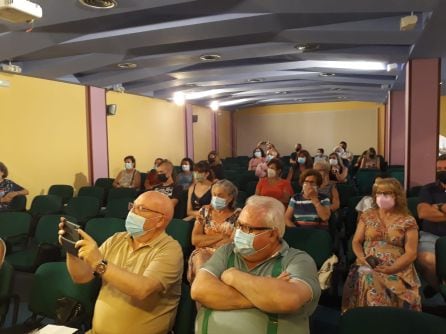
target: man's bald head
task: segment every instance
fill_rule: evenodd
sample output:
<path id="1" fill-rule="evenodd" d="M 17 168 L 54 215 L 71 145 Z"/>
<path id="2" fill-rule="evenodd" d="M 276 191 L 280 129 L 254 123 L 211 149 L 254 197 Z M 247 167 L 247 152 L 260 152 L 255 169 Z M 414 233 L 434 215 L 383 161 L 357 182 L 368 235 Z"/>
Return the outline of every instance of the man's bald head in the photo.
<path id="1" fill-rule="evenodd" d="M 174 213 L 174 206 L 170 198 L 166 195 L 162 193 L 155 191 L 148 191 L 143 193 L 135 200 L 134 204 L 142 205 L 146 208 L 163 214 L 165 218 L 167 224 L 172 220 Z"/>

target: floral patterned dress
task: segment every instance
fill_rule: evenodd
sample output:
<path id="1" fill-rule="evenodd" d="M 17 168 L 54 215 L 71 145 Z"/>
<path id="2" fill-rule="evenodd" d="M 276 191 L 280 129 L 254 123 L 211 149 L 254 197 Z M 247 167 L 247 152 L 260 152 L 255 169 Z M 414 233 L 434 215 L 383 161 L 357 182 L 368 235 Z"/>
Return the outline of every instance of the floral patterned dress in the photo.
<path id="1" fill-rule="evenodd" d="M 231 236 L 234 229 L 234 225 L 242 209 L 237 209 L 228 217 L 222 222 L 216 222 L 212 217 L 214 210 L 211 205 L 204 205 L 199 211 L 199 215 L 194 224 L 199 224 L 202 228 L 205 235 L 216 235 L 221 234 Z M 226 243 L 228 243 L 219 241 L 212 245 L 205 247 L 196 248 L 192 253 L 189 259 L 187 277 L 189 282 L 192 282 L 195 276 L 196 271 L 211 257 L 215 250 Z"/>
<path id="2" fill-rule="evenodd" d="M 398 273 L 390 275 L 378 272 L 367 266 L 360 265 L 357 261 L 351 268 L 344 286 L 342 305 L 343 312 L 351 308 L 366 306 L 389 306 L 421 311 L 421 299 L 419 293 L 420 282 L 413 263 Z M 391 223 L 386 225 L 378 215 L 378 210 L 367 210 L 360 218 L 365 225 L 364 252 L 366 257 L 372 255 L 378 258 L 383 265 L 391 265 L 404 253 L 405 237 L 406 231 L 413 229 L 418 229 L 415 219 L 410 216 L 401 216 Z"/>

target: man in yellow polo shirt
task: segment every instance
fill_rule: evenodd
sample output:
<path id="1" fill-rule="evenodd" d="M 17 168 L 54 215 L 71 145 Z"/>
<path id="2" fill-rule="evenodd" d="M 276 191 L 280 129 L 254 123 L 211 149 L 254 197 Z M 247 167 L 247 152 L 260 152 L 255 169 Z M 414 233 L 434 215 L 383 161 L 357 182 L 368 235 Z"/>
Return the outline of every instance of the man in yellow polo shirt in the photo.
<path id="1" fill-rule="evenodd" d="M 67 266 L 72 279 L 77 283 L 85 283 L 93 279 L 94 275 L 100 275 L 102 279 L 102 286 L 95 305 L 91 334 L 125 333 L 140 334 L 166 334 L 173 326 L 181 292 L 181 281 L 183 269 L 183 257 L 180 244 L 165 233 L 165 229 L 173 216 L 174 208 L 171 200 L 162 193 L 150 191 L 142 194 L 135 201 L 126 219 L 126 232 L 117 233 L 108 239 L 99 248 L 93 239 L 82 230 L 78 230 L 83 239 L 77 242 L 78 257 L 67 253 Z M 61 223 L 59 234 L 63 234 L 63 223 Z"/>

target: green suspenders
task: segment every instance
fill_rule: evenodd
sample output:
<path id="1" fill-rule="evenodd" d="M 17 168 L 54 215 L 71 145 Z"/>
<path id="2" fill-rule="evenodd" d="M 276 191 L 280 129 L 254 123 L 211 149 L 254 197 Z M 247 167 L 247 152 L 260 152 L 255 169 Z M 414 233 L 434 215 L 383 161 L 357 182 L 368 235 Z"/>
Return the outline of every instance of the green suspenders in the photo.
<path id="1" fill-rule="evenodd" d="M 266 334 L 277 334 L 278 328 L 278 313 L 267 313 L 269 319 Z M 203 306 L 204 310 L 202 326 L 202 334 L 208 334 L 208 326 L 210 315 L 211 317 L 212 310 L 204 307 Z M 277 277 L 281 274 L 282 270 L 281 257 L 278 257 L 275 261 L 272 271 L 272 277 Z M 229 256 L 227 263 L 227 268 L 234 267 L 234 262 L 235 256 L 233 252 Z"/>

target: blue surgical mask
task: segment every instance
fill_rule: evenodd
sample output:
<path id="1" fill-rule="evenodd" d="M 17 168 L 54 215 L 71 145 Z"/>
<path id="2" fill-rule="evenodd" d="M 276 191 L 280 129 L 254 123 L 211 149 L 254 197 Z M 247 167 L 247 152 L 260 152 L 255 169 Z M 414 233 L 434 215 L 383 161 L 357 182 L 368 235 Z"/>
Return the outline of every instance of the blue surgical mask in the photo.
<path id="1" fill-rule="evenodd" d="M 300 164 L 304 164 L 306 162 L 306 158 L 304 157 L 298 157 L 297 162 Z"/>
<path id="2" fill-rule="evenodd" d="M 126 219 L 125 223 L 125 227 L 128 233 L 133 237 L 139 237 L 154 229 L 156 228 L 154 227 L 148 230 L 144 230 L 144 224 L 146 220 L 145 218 L 136 214 L 131 211 L 130 211 Z"/>
<path id="3" fill-rule="evenodd" d="M 269 232 L 270 231 L 266 231 L 256 235 L 244 232 L 240 229 L 236 229 L 235 233 L 234 238 L 235 251 L 237 252 L 243 256 L 249 256 L 255 254 L 255 253 L 260 251 L 269 246 L 268 242 L 263 248 L 256 250 L 253 245 L 255 237 L 264 233 Z"/>
<path id="4" fill-rule="evenodd" d="M 268 162 L 273 159 L 273 156 L 271 155 L 267 155 L 266 158 L 267 163 Z"/>
<path id="5" fill-rule="evenodd" d="M 217 210 L 222 210 L 226 207 L 227 203 L 226 204 L 226 199 L 221 198 L 216 196 L 212 196 L 211 203 L 212 207 Z"/>
<path id="6" fill-rule="evenodd" d="M 256 151 L 255 153 L 254 151 L 254 156 L 258 158 L 259 158 L 263 155 L 262 154 L 260 151 Z"/>
<path id="7" fill-rule="evenodd" d="M 185 164 L 181 166 L 183 171 L 190 171 L 190 165 L 186 164 Z"/>
<path id="8" fill-rule="evenodd" d="M 125 169 L 129 170 L 132 169 L 133 169 L 133 163 L 129 162 L 126 162 L 125 165 Z"/>

